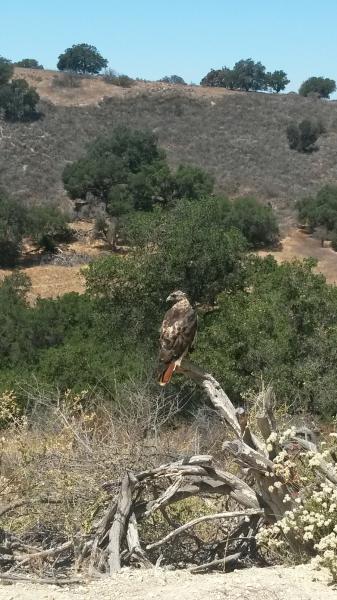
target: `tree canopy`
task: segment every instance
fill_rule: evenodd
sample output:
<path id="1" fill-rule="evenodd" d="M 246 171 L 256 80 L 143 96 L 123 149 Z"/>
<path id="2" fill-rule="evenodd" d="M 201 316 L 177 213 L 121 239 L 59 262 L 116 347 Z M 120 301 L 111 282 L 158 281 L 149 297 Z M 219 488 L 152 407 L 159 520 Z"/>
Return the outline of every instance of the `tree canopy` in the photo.
<path id="1" fill-rule="evenodd" d="M 248 91 L 261 91 L 272 90 L 278 93 L 284 89 L 289 82 L 286 73 L 282 70 L 278 70 L 272 73 L 266 71 L 266 67 L 260 62 L 250 58 L 243 59 L 237 62 L 232 69 L 226 67 L 216 70 L 212 69 L 201 81 L 201 85 L 217 87 L 224 87 L 230 89 L 238 89 Z"/>
<path id="2" fill-rule="evenodd" d="M 303 96 L 307 96 L 311 94 L 314 94 L 321 98 L 329 98 L 330 94 L 336 91 L 336 81 L 328 78 L 313 76 L 315 77 L 311 77 L 302 83 L 299 90 L 299 94 Z"/>
<path id="3" fill-rule="evenodd" d="M 107 67 L 108 62 L 99 52 L 95 46 L 84 43 L 76 44 L 71 47 L 66 49 L 58 58 L 57 68 L 62 71 L 73 71 L 82 74 L 98 74 L 103 69 Z"/>
<path id="4" fill-rule="evenodd" d="M 118 216 L 131 210 L 152 210 L 155 205 L 170 205 L 180 198 L 188 197 L 193 199 L 197 199 L 212 192 L 214 182 L 211 176 L 198 167 L 186 166 L 179 166 L 176 173 L 172 173 L 167 163 L 165 153 L 158 145 L 156 136 L 150 131 L 132 130 L 126 127 L 117 127 L 109 137 L 99 138 L 92 143 L 88 148 L 86 156 L 67 166 L 64 171 L 63 178 L 65 188 L 71 198 L 86 198 L 89 194 L 106 205 L 107 210 L 111 215 Z"/>

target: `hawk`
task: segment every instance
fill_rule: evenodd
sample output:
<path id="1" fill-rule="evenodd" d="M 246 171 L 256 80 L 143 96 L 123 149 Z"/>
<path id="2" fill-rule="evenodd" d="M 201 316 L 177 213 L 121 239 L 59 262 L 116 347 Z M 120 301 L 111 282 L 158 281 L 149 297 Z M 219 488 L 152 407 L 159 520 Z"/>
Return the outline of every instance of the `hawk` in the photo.
<path id="1" fill-rule="evenodd" d="M 181 364 L 182 360 L 191 348 L 195 339 L 197 328 L 197 314 L 195 310 L 191 305 L 185 293 L 179 290 L 171 293 L 167 298 L 167 302 L 174 302 L 173 306 L 165 313 L 160 332 L 160 348 L 159 359 L 163 366 L 161 372 L 159 380 L 159 384 L 163 386 L 170 382 L 172 376 L 176 368 Z"/>

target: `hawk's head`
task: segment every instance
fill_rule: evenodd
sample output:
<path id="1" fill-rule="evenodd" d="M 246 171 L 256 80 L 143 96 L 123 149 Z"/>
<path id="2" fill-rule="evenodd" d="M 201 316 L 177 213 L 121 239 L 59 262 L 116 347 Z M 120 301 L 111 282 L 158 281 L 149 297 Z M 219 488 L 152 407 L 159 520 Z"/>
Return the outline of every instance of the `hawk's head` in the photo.
<path id="1" fill-rule="evenodd" d="M 177 290 L 173 292 L 167 297 L 166 301 L 171 303 L 175 303 L 187 298 L 187 297 L 186 293 L 180 290 Z"/>

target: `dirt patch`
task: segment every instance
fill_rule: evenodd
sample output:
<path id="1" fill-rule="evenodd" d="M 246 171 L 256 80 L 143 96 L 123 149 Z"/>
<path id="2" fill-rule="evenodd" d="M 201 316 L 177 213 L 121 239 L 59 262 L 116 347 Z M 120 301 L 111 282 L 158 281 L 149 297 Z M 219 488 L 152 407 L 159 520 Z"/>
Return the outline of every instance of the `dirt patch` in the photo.
<path id="1" fill-rule="evenodd" d="M 277 251 L 260 251 L 258 256 L 263 256 L 272 255 L 276 260 L 279 263 L 296 259 L 303 260 L 301 259 L 312 257 L 318 259 L 318 264 L 315 271 L 324 275 L 328 283 L 333 284 L 337 284 L 337 253 L 329 247 L 321 247 L 320 241 L 298 229 L 294 229 L 289 232 L 289 235 L 282 240 L 281 245 L 281 250 Z"/>
<path id="2" fill-rule="evenodd" d="M 327 586 L 329 576 L 324 572 L 315 572 L 307 565 L 290 568 L 275 567 L 259 569 L 255 568 L 239 571 L 230 574 L 192 575 L 185 571 L 166 571 L 155 569 L 148 571 L 124 571 L 120 574 L 85 585 L 68 588 L 62 588 L 21 583 L 0 587 L 0 600 L 75 600 L 80 599 L 95 600 L 99 597 L 102 600 L 170 600 L 180 598 L 184 600 L 329 600 L 336 600 L 337 592 Z"/>

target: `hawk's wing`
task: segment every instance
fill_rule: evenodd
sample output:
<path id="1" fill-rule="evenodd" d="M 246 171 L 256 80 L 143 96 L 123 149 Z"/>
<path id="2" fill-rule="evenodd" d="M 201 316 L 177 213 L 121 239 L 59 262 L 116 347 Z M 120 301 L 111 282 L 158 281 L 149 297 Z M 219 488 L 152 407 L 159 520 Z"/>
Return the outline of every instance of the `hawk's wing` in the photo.
<path id="1" fill-rule="evenodd" d="M 197 314 L 190 304 L 179 306 L 179 302 L 166 312 L 162 325 L 160 335 L 160 352 L 159 357 L 162 362 L 167 363 L 180 359 L 189 349 L 192 345 L 196 334 L 197 326 Z"/>

